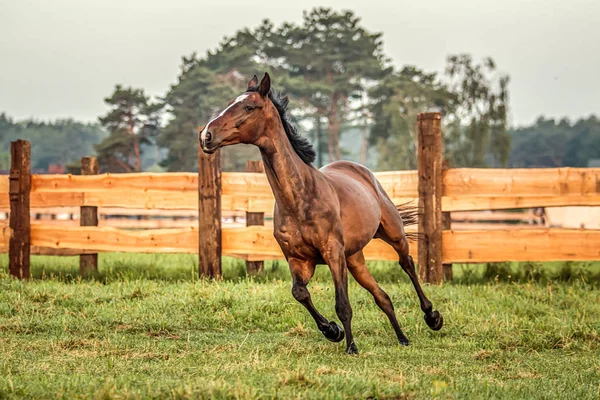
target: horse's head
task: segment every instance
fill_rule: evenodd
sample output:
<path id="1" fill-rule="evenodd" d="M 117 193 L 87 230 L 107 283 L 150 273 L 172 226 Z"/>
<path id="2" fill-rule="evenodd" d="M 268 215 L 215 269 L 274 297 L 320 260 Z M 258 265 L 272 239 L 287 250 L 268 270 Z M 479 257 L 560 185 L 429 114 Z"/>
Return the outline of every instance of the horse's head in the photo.
<path id="1" fill-rule="evenodd" d="M 220 114 L 198 130 L 200 144 L 204 152 L 212 154 L 220 147 L 241 143 L 250 144 L 257 144 L 268 120 L 265 116 L 274 111 L 274 107 L 269 99 L 269 94 L 271 90 L 271 80 L 267 73 L 259 83 L 256 75 L 251 79 L 246 92 L 231 101 L 228 105 Z"/>

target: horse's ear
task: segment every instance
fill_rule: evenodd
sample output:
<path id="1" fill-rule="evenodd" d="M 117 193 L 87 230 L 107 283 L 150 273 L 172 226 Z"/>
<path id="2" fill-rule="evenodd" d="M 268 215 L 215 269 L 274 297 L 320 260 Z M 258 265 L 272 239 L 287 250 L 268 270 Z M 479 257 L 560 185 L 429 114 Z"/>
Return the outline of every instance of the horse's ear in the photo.
<path id="1" fill-rule="evenodd" d="M 270 77 L 268 73 L 265 73 L 265 74 L 263 78 L 260 83 L 259 89 L 259 93 L 262 97 L 266 97 L 269 93 L 271 89 L 271 82 Z"/>
<path id="2" fill-rule="evenodd" d="M 255 88 L 259 83 L 258 78 L 255 74 L 252 79 L 248 82 L 248 86 L 247 87 L 248 89 Z"/>

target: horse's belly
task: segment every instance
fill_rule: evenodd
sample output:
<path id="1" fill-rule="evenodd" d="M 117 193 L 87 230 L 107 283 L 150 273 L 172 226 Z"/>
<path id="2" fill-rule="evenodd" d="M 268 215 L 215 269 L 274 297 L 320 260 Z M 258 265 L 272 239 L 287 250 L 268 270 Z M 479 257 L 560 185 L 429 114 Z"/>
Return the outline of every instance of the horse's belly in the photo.
<path id="1" fill-rule="evenodd" d="M 380 221 L 380 215 L 379 217 L 374 213 L 370 215 L 366 216 L 362 213 L 358 213 L 354 217 L 350 216 L 343 216 L 342 219 L 345 253 L 347 257 L 363 249 L 372 239 L 375 235 L 379 227 Z"/>
<path id="2" fill-rule="evenodd" d="M 351 193 L 343 193 L 340 197 L 340 210 L 343 229 L 345 252 L 347 256 L 354 254 L 364 248 L 375 235 L 379 227 L 381 219 L 381 210 L 377 199 L 374 194 L 362 188 Z"/>

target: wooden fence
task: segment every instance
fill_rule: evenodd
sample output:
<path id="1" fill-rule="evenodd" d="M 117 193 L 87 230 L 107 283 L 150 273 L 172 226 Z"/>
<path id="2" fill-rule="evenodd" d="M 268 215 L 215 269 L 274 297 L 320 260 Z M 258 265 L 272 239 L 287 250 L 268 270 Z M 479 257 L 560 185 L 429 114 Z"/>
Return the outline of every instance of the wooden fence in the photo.
<path id="1" fill-rule="evenodd" d="M 221 226 L 221 216 L 232 212 L 272 214 L 274 200 L 264 173 L 221 173 L 218 153 L 209 156 L 199 152 L 200 173 L 155 173 L 83 175 L 29 175 L 29 142 L 17 141 L 11 145 L 12 163 L 10 176 L 0 176 L 0 210 L 10 208 L 10 222 L 0 220 L 0 252 L 10 252 L 10 274 L 18 277 L 29 278 L 29 254 L 88 255 L 100 252 L 133 252 L 198 253 L 200 274 L 211 276 L 219 276 L 221 255 L 240 257 L 250 262 L 282 258 L 281 252 L 273 237 L 271 226 L 256 225 L 239 228 Z M 424 239 L 411 245 L 411 253 L 419 258 L 421 278 L 430 282 L 439 282 L 445 274 L 443 264 L 474 262 L 574 260 L 600 260 L 600 231 L 538 227 L 523 229 L 495 229 L 474 227 L 465 230 L 451 229 L 448 213 L 467 219 L 479 210 L 499 210 L 551 206 L 600 206 L 600 169 L 585 168 L 530 169 L 442 169 L 439 114 L 422 114 L 419 120 L 419 134 L 421 138 L 419 171 L 381 172 L 375 174 L 395 204 L 418 201 L 423 213 L 418 226 Z M 101 215 L 127 215 L 129 211 L 153 217 L 171 212 L 171 217 L 188 218 L 180 228 L 135 230 L 112 226 Z M 37 210 L 64 208 L 73 214 L 100 213 L 99 226 L 75 226 L 50 220 L 31 220 Z M 374 240 L 364 249 L 368 260 L 397 260 L 395 252 L 381 240 Z M 97 264 L 86 257 L 81 270 L 97 268 Z M 496 215 L 490 212 L 490 224 L 497 219 L 511 217 L 505 212 Z M 161 225 L 150 218 L 145 227 L 155 228 Z M 81 218 L 74 224 L 89 225 L 91 221 Z"/>

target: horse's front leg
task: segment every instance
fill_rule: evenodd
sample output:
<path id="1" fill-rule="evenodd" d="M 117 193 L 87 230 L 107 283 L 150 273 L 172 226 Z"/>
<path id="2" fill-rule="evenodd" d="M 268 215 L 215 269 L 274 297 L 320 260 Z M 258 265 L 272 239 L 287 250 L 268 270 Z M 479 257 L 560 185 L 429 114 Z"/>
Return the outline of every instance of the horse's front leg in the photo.
<path id="1" fill-rule="evenodd" d="M 318 328 L 329 341 L 336 342 L 341 342 L 344 338 L 344 331 L 338 324 L 332 321 L 330 322 L 317 311 L 312 302 L 310 294 L 306 286 L 314 274 L 315 269 L 315 265 L 314 261 L 308 261 L 291 258 L 288 260 L 290 270 L 293 280 L 292 294 L 296 300 L 302 304 L 309 312 L 314 319 Z"/>
<path id="2" fill-rule="evenodd" d="M 343 325 L 346 335 L 347 346 L 346 353 L 351 354 L 358 354 L 357 348 L 354 342 L 351 328 L 352 310 L 349 300 L 348 293 L 348 280 L 346 262 L 343 245 L 339 240 L 334 240 L 329 242 L 327 249 L 322 253 L 325 261 L 329 266 L 331 271 L 335 287 L 336 301 L 335 309 L 338 316 Z"/>

